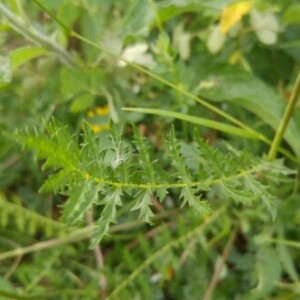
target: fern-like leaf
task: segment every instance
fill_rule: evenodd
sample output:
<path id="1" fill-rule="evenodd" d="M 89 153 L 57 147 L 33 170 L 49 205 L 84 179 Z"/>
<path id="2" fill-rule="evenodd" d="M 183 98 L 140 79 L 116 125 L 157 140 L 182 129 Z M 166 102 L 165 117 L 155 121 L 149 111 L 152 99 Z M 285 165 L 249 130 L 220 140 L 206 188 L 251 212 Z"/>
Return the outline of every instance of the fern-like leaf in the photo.
<path id="1" fill-rule="evenodd" d="M 77 141 L 68 131 L 65 127 L 53 120 L 46 128 L 46 132 L 40 132 L 32 130 L 23 135 L 17 134 L 18 140 L 28 148 L 34 150 L 39 159 L 45 159 L 45 168 L 51 168 L 55 171 L 44 184 L 41 190 L 50 190 L 59 191 L 68 196 L 68 200 L 63 207 L 63 220 L 69 224 L 75 224 L 83 220 L 84 215 L 93 206 L 104 206 L 99 216 L 95 215 L 97 219 L 92 245 L 96 245 L 108 231 L 111 223 L 116 221 L 117 208 L 122 205 L 123 194 L 132 195 L 134 202 L 133 209 L 140 211 L 140 219 L 150 223 L 153 215 L 151 208 L 153 197 L 158 197 L 162 202 L 170 190 L 177 189 L 181 206 L 187 205 L 202 214 L 209 212 L 209 201 L 202 199 L 211 189 L 218 191 L 220 199 L 229 203 L 246 205 L 261 202 L 275 215 L 274 198 L 260 179 L 263 178 L 268 181 L 280 182 L 282 174 L 285 179 L 291 173 L 279 162 L 272 163 L 232 149 L 224 152 L 210 146 L 201 139 L 196 132 L 193 144 L 188 145 L 178 141 L 173 128 L 169 134 L 165 151 L 169 161 L 163 160 L 163 164 L 159 161 L 160 157 L 154 157 L 148 142 L 135 128 L 133 145 L 124 139 L 121 130 L 116 126 L 112 124 L 108 137 L 101 139 L 92 133 L 88 126 L 84 126 L 81 146 Z"/>
<path id="2" fill-rule="evenodd" d="M 104 205 L 105 205 L 100 218 L 96 223 L 97 226 L 94 232 L 93 236 L 93 240 L 91 246 L 92 248 L 98 244 L 102 239 L 107 232 L 108 232 L 110 223 L 115 222 L 117 207 L 122 205 L 122 190 L 123 189 L 119 188 L 108 189 L 106 196 L 99 202 L 97 203 Z"/>

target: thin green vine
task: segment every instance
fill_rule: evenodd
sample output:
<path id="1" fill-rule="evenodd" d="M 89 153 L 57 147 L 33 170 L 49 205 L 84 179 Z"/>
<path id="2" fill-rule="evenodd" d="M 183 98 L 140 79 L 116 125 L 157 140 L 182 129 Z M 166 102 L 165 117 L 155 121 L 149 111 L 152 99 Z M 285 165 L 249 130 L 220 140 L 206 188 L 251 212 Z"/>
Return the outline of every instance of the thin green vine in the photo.
<path id="1" fill-rule="evenodd" d="M 268 154 L 268 158 L 269 160 L 273 160 L 276 156 L 278 151 L 279 151 L 279 147 L 283 137 L 286 129 L 294 111 L 298 98 L 300 91 L 300 71 L 299 69 L 297 76 L 294 86 L 285 111 L 275 135 L 270 150 Z"/>

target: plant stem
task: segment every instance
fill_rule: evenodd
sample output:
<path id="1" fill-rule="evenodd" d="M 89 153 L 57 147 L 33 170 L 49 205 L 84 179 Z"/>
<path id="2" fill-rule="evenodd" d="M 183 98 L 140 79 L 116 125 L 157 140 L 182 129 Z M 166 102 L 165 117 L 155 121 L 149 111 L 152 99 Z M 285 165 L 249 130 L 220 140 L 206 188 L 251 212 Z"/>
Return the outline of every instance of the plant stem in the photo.
<path id="1" fill-rule="evenodd" d="M 264 237 L 263 242 L 267 242 L 272 243 L 281 244 L 291 247 L 300 249 L 300 242 L 296 241 L 283 239 L 271 238 L 265 238 Z"/>
<path id="2" fill-rule="evenodd" d="M 210 281 L 208 289 L 207 289 L 204 297 L 203 300 L 211 300 L 215 289 L 219 280 L 220 274 L 229 255 L 236 237 L 237 231 L 237 225 L 234 230 L 231 234 L 228 240 L 221 258 L 220 262 L 218 262 L 215 268 L 211 281 Z"/>
<path id="3" fill-rule="evenodd" d="M 3 276 L 5 280 L 8 280 L 9 278 L 14 272 L 17 268 L 21 260 L 21 258 L 20 256 L 16 256 L 12 264 L 8 269 Z M 7 244 L 14 247 L 21 247 L 17 243 L 5 237 L 0 237 L 0 241 L 3 243 Z"/>
<path id="4" fill-rule="evenodd" d="M 118 60 L 125 62 L 130 66 L 135 69 L 145 74 L 163 84 L 171 88 L 177 92 L 191 99 L 219 115 L 253 135 L 259 140 L 269 145 L 273 144 L 266 136 L 261 133 L 254 130 L 249 126 L 215 106 L 211 104 L 205 100 L 187 91 L 180 85 L 176 85 L 160 76 L 141 66 L 132 62 L 126 60 L 118 55 L 114 54 L 101 46 L 85 37 L 70 29 L 53 14 L 46 8 L 37 0 L 31 0 L 45 12 L 66 31 L 66 33 L 88 45 L 90 45 L 95 48 L 105 53 Z M 292 161 L 297 162 L 296 158 L 287 151 L 279 147 L 279 151 Z"/>
<path id="5" fill-rule="evenodd" d="M 268 143 L 268 139 L 262 134 L 253 130 L 253 129 L 234 117 L 233 117 L 217 107 L 209 103 L 203 99 L 185 90 L 181 85 L 177 85 L 172 83 L 160 76 L 141 66 L 137 64 L 127 60 L 109 51 L 97 43 L 92 41 L 89 39 L 70 29 L 64 24 L 53 14 L 48 10 L 37 0 L 32 1 L 41 8 L 45 12 L 65 30 L 70 36 L 75 38 L 81 41 L 86 44 L 91 46 L 107 54 L 116 59 L 124 62 L 135 69 L 145 74 L 163 84 L 173 89 L 177 92 L 192 99 L 210 110 L 221 116 L 240 127 L 253 134 L 260 140 Z"/>
<path id="6" fill-rule="evenodd" d="M 286 129 L 289 121 L 295 108 L 300 91 L 300 71 L 299 69 L 298 74 L 294 86 L 285 111 L 278 128 L 277 130 L 274 138 L 269 152 L 268 157 L 269 160 L 273 160 L 276 156 L 281 142 Z"/>
<path id="7" fill-rule="evenodd" d="M 0 3 L 0 12 L 6 19 L 9 25 L 15 29 L 18 32 L 27 38 L 44 47 L 52 51 L 60 58 L 62 62 L 68 65 L 75 67 L 78 66 L 74 59 L 70 56 L 68 52 L 63 49 L 60 45 L 55 42 L 48 36 L 38 30 L 29 24 L 25 23 L 20 17 L 16 15 L 12 12 L 4 5 Z"/>
<path id="8" fill-rule="evenodd" d="M 75 242 L 80 241 L 89 237 L 91 233 L 94 228 L 94 224 L 93 226 L 90 226 L 76 230 L 66 237 L 61 237 L 48 240 L 34 244 L 33 245 L 21 248 L 17 248 L 13 250 L 0 254 L 0 261 L 9 258 L 17 256 L 22 256 L 29 253 L 37 251 L 40 251 L 48 248 L 60 246 L 66 244 Z"/>
<path id="9" fill-rule="evenodd" d="M 96 245 L 94 249 L 93 250 L 96 262 L 97 270 L 98 268 L 100 272 L 99 277 L 100 299 L 103 300 L 106 298 L 107 290 L 107 280 L 105 275 L 103 271 L 104 265 L 104 259 L 102 250 L 100 246 L 101 245 Z M 93 211 L 92 210 L 87 213 L 86 217 L 88 225 L 92 225 L 94 221 L 93 215 Z"/>
<path id="10" fill-rule="evenodd" d="M 64 236 L 40 242 L 29 246 L 23 247 L 19 247 L 10 251 L 5 252 L 0 254 L 0 261 L 10 258 L 18 256 L 20 257 L 27 254 L 55 247 L 61 246 L 66 244 L 78 242 L 85 239 L 89 238 L 95 228 L 95 225 L 90 225 L 85 227 L 77 229 L 73 231 L 66 236 Z M 109 232 L 113 233 L 130 229 L 139 226 L 143 226 L 144 222 L 139 220 L 135 221 L 128 222 L 121 224 L 112 226 Z M 166 217 L 170 214 L 174 213 L 174 211 L 167 211 L 169 212 L 160 213 L 153 217 L 153 219 L 158 220 Z"/>
<path id="11" fill-rule="evenodd" d="M 253 129 L 249 126 L 210 103 L 194 94 L 186 90 L 180 85 L 176 85 L 160 76 L 143 67 L 139 65 L 129 61 L 110 52 L 104 48 L 100 45 L 88 39 L 74 31 L 71 31 L 70 34 L 73 37 L 104 52 L 104 53 L 108 54 L 116 59 L 126 62 L 130 66 L 135 69 L 147 75 L 157 81 L 173 89 L 179 93 L 191 99 L 226 119 L 236 125 L 240 127 L 249 133 L 254 136 L 259 140 L 271 146 L 272 141 L 268 139 L 265 135 Z M 297 159 L 286 150 L 280 147 L 279 151 L 292 161 L 297 162 Z"/>
<path id="12" fill-rule="evenodd" d="M 155 261 L 159 257 L 167 252 L 174 247 L 175 247 L 196 236 L 201 234 L 205 230 L 207 226 L 220 216 L 225 210 L 226 206 L 224 205 L 207 218 L 203 220 L 201 224 L 192 230 L 181 236 L 177 239 L 173 240 L 165 245 L 146 259 L 142 264 L 138 267 L 123 281 L 117 286 L 107 298 L 106 300 L 119 299 L 119 295 L 121 291 L 127 287 L 130 283 L 138 277 L 141 272 Z"/>

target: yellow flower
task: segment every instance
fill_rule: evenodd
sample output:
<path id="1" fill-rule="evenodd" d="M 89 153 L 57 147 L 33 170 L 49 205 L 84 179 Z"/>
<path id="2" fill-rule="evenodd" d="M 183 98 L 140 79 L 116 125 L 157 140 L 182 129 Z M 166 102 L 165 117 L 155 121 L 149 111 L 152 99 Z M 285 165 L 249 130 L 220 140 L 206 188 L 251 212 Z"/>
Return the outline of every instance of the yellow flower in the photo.
<path id="1" fill-rule="evenodd" d="M 96 115 L 100 116 L 104 116 L 109 114 L 110 110 L 109 106 L 107 105 L 106 105 L 102 107 L 99 106 L 95 108 L 95 111 Z"/>
<path id="2" fill-rule="evenodd" d="M 226 33 L 237 23 L 241 20 L 243 16 L 249 13 L 253 5 L 253 1 L 241 1 L 236 3 L 235 3 L 228 6 L 222 12 L 220 24 L 222 33 Z"/>
<path id="3" fill-rule="evenodd" d="M 109 124 L 107 123 L 103 124 L 89 124 L 94 133 L 98 133 L 102 131 L 108 130 L 109 128 Z"/>

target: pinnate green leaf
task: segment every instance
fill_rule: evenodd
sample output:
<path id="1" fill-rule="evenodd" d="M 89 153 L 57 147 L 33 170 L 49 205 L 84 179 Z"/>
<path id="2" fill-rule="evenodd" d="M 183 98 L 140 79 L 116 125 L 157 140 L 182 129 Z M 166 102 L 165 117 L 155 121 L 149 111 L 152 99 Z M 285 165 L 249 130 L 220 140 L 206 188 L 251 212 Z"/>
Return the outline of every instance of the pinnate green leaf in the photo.
<path id="1" fill-rule="evenodd" d="M 91 245 L 91 249 L 92 248 L 97 245 L 108 232 L 110 223 L 115 222 L 117 207 L 122 205 L 122 189 L 120 188 L 113 188 L 108 190 L 106 195 L 105 196 L 102 200 L 98 201 L 98 203 L 104 205 L 104 208 L 101 214 L 101 216 L 96 223 L 96 228 L 94 231 L 93 236 L 93 240 Z"/>
<path id="2" fill-rule="evenodd" d="M 116 221 L 117 208 L 122 205 L 122 199 L 130 195 L 133 201 L 133 210 L 140 210 L 140 219 L 150 223 L 154 214 L 151 209 L 153 197 L 158 197 L 162 203 L 170 190 L 177 190 L 171 197 L 178 195 L 173 201 L 179 201 L 181 207 L 186 206 L 193 208 L 201 214 L 209 213 L 209 202 L 203 199 L 210 191 L 215 190 L 224 202 L 246 206 L 263 203 L 273 216 L 276 211 L 273 202 L 274 198 L 263 183 L 256 176 L 266 173 L 268 179 L 277 183 L 290 174 L 286 168 L 282 166 L 282 161 L 271 162 L 256 158 L 246 153 L 242 153 L 237 150 L 222 151 L 207 144 L 195 132 L 194 141 L 192 146 L 182 144 L 176 138 L 174 128 L 167 137 L 165 153 L 168 160 L 168 171 L 162 169 L 159 162 L 152 159 L 151 147 L 146 140 L 134 129 L 134 144 L 130 144 L 123 136 L 119 127 L 111 124 L 107 139 L 95 135 L 85 124 L 81 144 L 71 135 L 66 127 L 53 120 L 43 129 L 28 130 L 25 134 L 17 134 L 17 140 L 29 149 L 35 150 L 37 158 L 45 160 L 44 167 L 52 169 L 54 173 L 45 183 L 41 190 L 54 190 L 62 193 L 69 198 L 63 206 L 63 219 L 67 224 L 75 225 L 81 222 L 93 205 L 103 207 L 102 211 L 96 215 L 96 227 L 92 241 L 92 246 L 97 245 L 108 232 L 111 223 Z M 195 157 L 197 163 L 191 168 L 191 161 Z"/>

